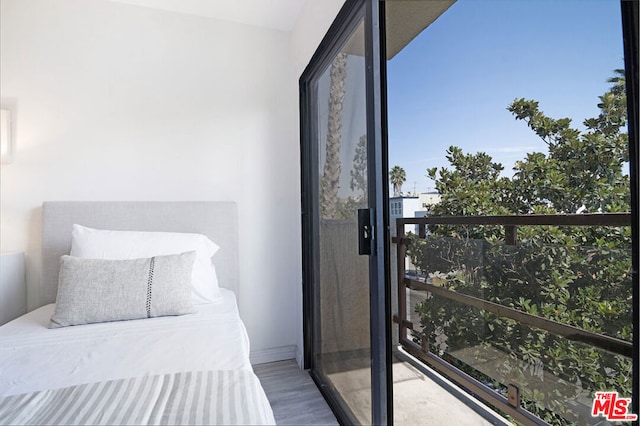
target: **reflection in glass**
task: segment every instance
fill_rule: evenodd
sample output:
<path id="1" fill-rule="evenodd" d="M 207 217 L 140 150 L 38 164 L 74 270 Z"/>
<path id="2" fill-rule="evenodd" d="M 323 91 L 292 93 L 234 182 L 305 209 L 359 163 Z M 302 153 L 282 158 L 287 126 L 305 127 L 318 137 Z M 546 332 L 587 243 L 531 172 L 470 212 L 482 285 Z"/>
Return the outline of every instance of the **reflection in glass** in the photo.
<path id="1" fill-rule="evenodd" d="M 362 54 L 364 50 L 362 37 L 353 36 L 336 56 L 317 82 L 318 122 L 319 231 L 320 267 L 316 298 L 319 307 L 316 311 L 318 324 L 315 359 L 316 370 L 323 375 L 344 410 L 358 423 L 371 424 L 371 390 L 368 256 L 358 256 L 357 209 L 367 207 L 367 167 L 365 89 L 365 63 Z M 362 34 L 362 24 L 355 34 Z"/>

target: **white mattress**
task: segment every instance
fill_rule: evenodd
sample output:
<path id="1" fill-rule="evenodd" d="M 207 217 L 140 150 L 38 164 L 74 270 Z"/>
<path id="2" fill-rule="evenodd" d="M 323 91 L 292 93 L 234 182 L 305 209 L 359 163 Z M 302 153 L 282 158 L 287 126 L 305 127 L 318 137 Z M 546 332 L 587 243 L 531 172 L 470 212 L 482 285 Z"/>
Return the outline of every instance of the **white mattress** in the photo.
<path id="1" fill-rule="evenodd" d="M 48 324 L 54 308 L 53 304 L 44 306 L 0 327 L 0 396 L 5 396 L 107 380 L 189 371 L 252 369 L 249 359 L 249 340 L 244 326 L 239 316 L 234 294 L 228 290 L 222 289 L 223 303 L 196 305 L 197 313 L 178 317 L 163 317 L 139 320 L 93 324 L 55 329 L 49 329 Z"/>

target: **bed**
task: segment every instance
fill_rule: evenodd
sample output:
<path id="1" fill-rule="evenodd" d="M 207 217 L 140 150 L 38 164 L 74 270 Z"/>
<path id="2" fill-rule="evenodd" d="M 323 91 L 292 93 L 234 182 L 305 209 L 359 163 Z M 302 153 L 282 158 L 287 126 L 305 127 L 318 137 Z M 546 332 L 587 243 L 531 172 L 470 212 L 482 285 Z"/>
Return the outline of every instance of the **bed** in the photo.
<path id="1" fill-rule="evenodd" d="M 235 203 L 214 202 L 48 202 L 43 204 L 43 232 L 41 298 L 43 306 L 0 327 L 0 424 L 275 424 L 271 407 L 249 361 L 249 339 L 238 312 L 236 295 L 238 283 L 237 230 L 237 214 Z M 184 233 L 197 234 L 207 238 L 218 246 L 212 259 L 219 288 L 213 301 L 189 304 L 187 314 L 152 316 L 149 304 L 154 263 L 145 262 L 145 268 L 150 268 L 147 307 L 148 318 L 119 321 L 95 321 L 80 325 L 50 327 L 59 314 L 66 292 L 67 260 L 76 262 L 76 257 L 65 256 L 72 252 L 72 233 L 76 245 L 78 225 L 98 230 Z M 153 297 L 157 299 L 162 273 L 162 256 L 156 256 Z M 105 262 L 108 267 L 122 263 L 139 265 L 139 260 L 100 260 L 88 259 L 79 264 L 83 268 L 92 262 Z M 172 262 L 195 265 L 191 253 L 166 257 Z M 98 263 L 98 269 L 103 270 L 105 263 Z"/>

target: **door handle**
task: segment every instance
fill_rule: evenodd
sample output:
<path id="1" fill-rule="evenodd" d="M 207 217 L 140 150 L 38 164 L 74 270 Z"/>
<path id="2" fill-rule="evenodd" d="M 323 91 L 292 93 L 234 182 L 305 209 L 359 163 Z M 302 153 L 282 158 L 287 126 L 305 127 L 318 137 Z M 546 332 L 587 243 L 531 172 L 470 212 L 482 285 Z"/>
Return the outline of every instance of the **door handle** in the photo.
<path id="1" fill-rule="evenodd" d="M 373 238 L 373 228 L 371 224 L 372 213 L 372 209 L 358 209 L 358 251 L 359 255 L 372 255 L 372 247 L 371 243 Z"/>

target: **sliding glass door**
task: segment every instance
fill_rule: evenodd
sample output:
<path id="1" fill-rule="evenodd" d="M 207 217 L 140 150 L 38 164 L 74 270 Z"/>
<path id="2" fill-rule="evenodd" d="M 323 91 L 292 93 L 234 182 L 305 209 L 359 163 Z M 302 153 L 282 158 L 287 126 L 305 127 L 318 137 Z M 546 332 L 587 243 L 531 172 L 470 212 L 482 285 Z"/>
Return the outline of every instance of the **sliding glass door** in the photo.
<path id="1" fill-rule="evenodd" d="M 381 91 L 379 73 L 373 73 L 373 61 L 379 57 L 379 39 L 370 22 L 377 13 L 377 4 L 353 1 L 347 3 L 300 80 L 302 120 L 303 215 L 306 336 L 306 364 L 343 422 L 367 424 L 387 423 L 387 351 L 390 346 L 387 341 L 389 310 L 386 304 L 385 281 L 387 250 L 385 226 L 386 186 L 386 161 L 383 151 L 381 124 Z"/>

